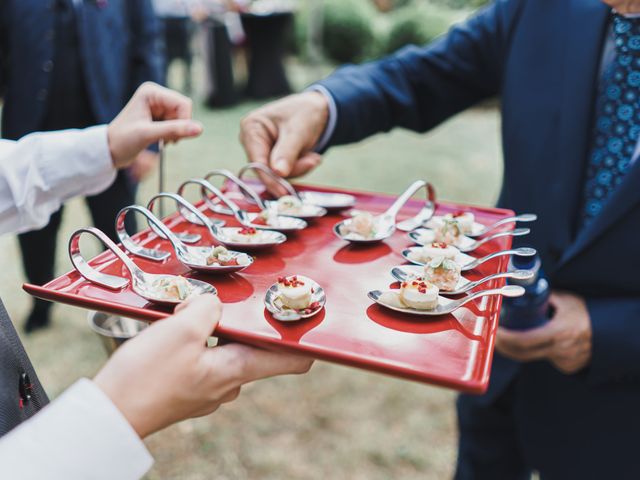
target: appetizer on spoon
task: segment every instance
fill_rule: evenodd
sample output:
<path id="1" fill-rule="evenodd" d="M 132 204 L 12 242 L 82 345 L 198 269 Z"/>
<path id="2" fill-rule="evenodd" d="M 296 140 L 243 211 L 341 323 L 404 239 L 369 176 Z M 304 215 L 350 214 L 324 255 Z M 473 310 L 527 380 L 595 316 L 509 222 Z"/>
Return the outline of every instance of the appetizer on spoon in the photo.
<path id="1" fill-rule="evenodd" d="M 210 245 L 194 247 L 187 247 L 187 252 L 197 264 L 202 264 L 199 268 L 203 271 L 211 273 L 234 273 L 245 269 L 251 265 L 254 261 L 253 257 L 239 251 L 229 250 L 223 245 L 214 245 L 217 243 L 223 243 L 214 234 L 214 230 L 219 230 L 218 224 L 213 222 L 194 206 L 179 195 L 171 193 L 161 193 L 151 198 L 147 207 L 149 211 L 153 212 L 155 205 L 163 199 L 168 199 L 175 202 L 180 213 L 186 219 L 183 213 L 188 212 L 188 215 L 198 219 L 202 226 L 207 222 L 212 223 L 212 228 L 207 228 L 211 241 Z M 161 230 L 157 228 L 153 222 L 149 222 L 150 227 L 154 230 L 156 234 L 162 238 L 168 239 L 165 234 Z"/>
<path id="2" fill-rule="evenodd" d="M 400 210 L 412 196 L 422 188 L 427 188 L 427 183 L 421 180 L 413 183 L 408 187 L 384 213 L 378 215 L 374 215 L 368 212 L 353 212 L 352 217 L 337 223 L 334 227 L 334 233 L 340 238 L 346 241 L 356 243 L 370 243 L 379 242 L 392 236 L 396 229 L 396 218 Z"/>
<path id="3" fill-rule="evenodd" d="M 528 270 L 518 270 L 490 275 L 472 282 L 459 274 L 450 274 L 451 270 L 447 270 L 443 264 L 452 260 L 445 260 L 444 262 L 434 265 L 429 264 L 424 267 L 412 265 L 405 265 L 394 267 L 391 272 L 391 275 L 400 282 L 407 282 L 422 278 L 438 287 L 440 291 L 440 295 L 454 296 L 464 294 L 489 281 L 502 278 L 524 280 L 532 278 L 534 274 Z"/>
<path id="4" fill-rule="evenodd" d="M 461 267 L 461 271 L 466 271 L 471 270 L 488 261 L 501 256 L 514 255 L 527 257 L 536 255 L 536 250 L 532 248 L 524 247 L 495 252 L 481 258 L 475 258 L 458 251 L 453 257 L 446 257 L 453 259 Z M 406 260 L 415 265 L 423 266 L 436 258 L 446 254 L 436 254 L 435 256 L 431 250 L 425 250 L 425 247 L 410 247 L 402 251 L 402 255 Z"/>
<path id="5" fill-rule="evenodd" d="M 385 291 L 375 290 L 368 293 L 369 298 L 379 305 L 398 312 L 421 316 L 437 316 L 451 313 L 470 302 L 483 296 L 498 295 L 509 297 L 520 297 L 526 292 L 522 286 L 508 285 L 501 288 L 479 291 L 459 300 L 453 300 L 440 295 L 437 287 L 421 279 L 402 283 L 400 290 L 389 290 Z"/>
<path id="6" fill-rule="evenodd" d="M 258 163 L 249 163 L 242 168 L 239 172 L 238 176 L 241 180 L 246 172 L 252 170 L 264 174 L 284 188 L 287 193 L 286 197 L 292 197 L 301 202 L 304 209 L 310 214 L 313 210 L 306 210 L 308 206 L 314 206 L 322 209 L 325 211 L 322 215 L 326 214 L 326 211 L 335 211 L 353 207 L 356 202 L 356 198 L 352 195 L 341 193 L 306 191 L 297 192 L 291 183 L 290 183 L 264 164 Z M 303 216 L 299 214 L 294 216 L 301 218 L 306 218 L 317 217 L 321 210 L 315 210 L 316 214 L 309 217 Z"/>
<path id="7" fill-rule="evenodd" d="M 257 195 L 258 200 L 252 196 L 247 196 L 247 198 L 255 203 L 263 210 L 275 209 L 279 215 L 291 216 L 304 219 L 309 219 L 321 217 L 327 214 L 327 209 L 304 200 L 291 184 L 282 178 L 272 170 L 264 165 L 259 163 L 251 163 L 246 165 L 241 169 L 237 178 L 242 181 L 242 178 L 245 173 L 252 170 L 265 175 L 283 187 L 287 191 L 286 195 L 280 197 L 276 200 L 263 200 Z M 245 187 L 250 187 L 245 183 Z M 245 189 L 240 189 L 243 193 Z"/>
<path id="8" fill-rule="evenodd" d="M 246 250 L 254 250 L 268 248 L 284 243 L 287 238 L 283 233 L 277 231 L 265 229 L 259 229 L 249 226 L 217 228 L 212 222 L 210 218 L 206 216 L 194 206 L 187 202 L 189 206 L 179 207 L 183 217 L 192 223 L 205 226 L 216 240 L 228 247 Z M 204 198 L 210 202 L 209 195 L 213 195 L 232 209 L 237 209 L 238 215 L 243 215 L 242 211 L 218 189 L 205 180 L 199 179 L 189 179 L 178 188 L 178 195 L 181 196 L 186 188 L 191 185 L 199 187 Z"/>
<path id="9" fill-rule="evenodd" d="M 417 244 L 424 246 L 438 244 L 444 244 L 453 246 L 465 254 L 473 251 L 485 244 L 498 238 L 511 236 L 514 237 L 526 235 L 530 233 L 530 229 L 526 228 L 517 228 L 513 230 L 498 232 L 494 234 L 478 240 L 473 239 L 463 234 L 459 224 L 455 221 L 450 221 L 446 220 L 440 228 L 434 230 L 423 228 L 412 231 L 408 234 L 409 238 Z"/>
<path id="10" fill-rule="evenodd" d="M 69 244 L 69 253 L 72 264 L 82 277 L 95 284 L 114 290 L 119 290 L 130 284 L 133 291 L 141 297 L 150 302 L 163 305 L 176 305 L 193 296 L 207 293 L 212 294 L 217 294 L 216 288 L 205 282 L 175 275 L 155 274 L 144 272 L 113 242 L 101 231 L 92 227 L 77 230 L 71 237 Z M 100 272 L 91 267 L 81 254 L 80 247 L 80 239 L 83 234 L 89 234 L 100 240 L 124 265 L 129 275 L 128 279 Z"/>
<path id="11" fill-rule="evenodd" d="M 258 229 L 263 229 L 268 228 L 285 232 L 299 230 L 303 229 L 307 227 L 307 222 L 294 216 L 285 215 L 278 213 L 277 204 L 273 204 L 266 205 L 257 193 L 253 191 L 251 187 L 227 170 L 220 169 L 212 171 L 206 175 L 205 180 L 209 182 L 212 177 L 221 176 L 226 179 L 237 185 L 240 190 L 245 196 L 249 196 L 260 208 L 262 212 L 249 212 L 242 210 L 227 196 L 227 200 L 233 204 L 233 206 L 227 202 L 221 202 L 226 204 L 227 208 L 220 204 L 221 198 L 216 202 L 212 201 L 207 195 L 203 196 L 211 210 L 218 213 L 233 215 L 244 225 Z"/>

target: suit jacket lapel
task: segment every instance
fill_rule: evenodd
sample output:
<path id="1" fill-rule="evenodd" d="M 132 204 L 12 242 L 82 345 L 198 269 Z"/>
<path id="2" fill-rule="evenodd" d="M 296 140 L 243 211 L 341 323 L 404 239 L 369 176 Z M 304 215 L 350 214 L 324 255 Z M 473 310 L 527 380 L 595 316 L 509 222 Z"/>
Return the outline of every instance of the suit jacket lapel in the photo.
<path id="1" fill-rule="evenodd" d="M 557 210 L 555 232 L 572 232 L 565 236 L 564 253 L 561 262 L 567 258 L 567 252 L 573 251 L 575 243 L 573 230 L 581 203 L 585 171 L 589 148 L 593 121 L 593 112 L 599 77 L 599 68 L 608 22 L 610 9 L 600 0 L 569 0 L 566 27 L 566 40 L 564 56 L 564 71 L 559 140 L 560 144 L 557 170 L 551 173 L 567 180 L 562 199 L 557 202 Z"/>

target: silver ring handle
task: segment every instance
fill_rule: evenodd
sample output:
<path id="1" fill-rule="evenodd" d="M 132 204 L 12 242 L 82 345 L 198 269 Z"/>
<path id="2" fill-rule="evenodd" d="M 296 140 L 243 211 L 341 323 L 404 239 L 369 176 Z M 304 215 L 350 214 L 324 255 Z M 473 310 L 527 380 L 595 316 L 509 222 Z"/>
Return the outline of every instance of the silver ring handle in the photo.
<path id="1" fill-rule="evenodd" d="M 240 170 L 238 174 L 238 179 L 243 179 L 243 176 L 250 170 L 258 171 L 264 173 L 281 186 L 286 190 L 288 194 L 297 198 L 302 202 L 302 198 L 292 185 L 292 184 L 283 178 L 270 168 L 263 164 L 255 162 L 244 165 Z"/>
<path id="2" fill-rule="evenodd" d="M 209 198 L 209 194 L 211 194 L 222 201 L 229 209 L 232 215 L 234 215 L 238 221 L 244 225 L 251 225 L 246 215 L 246 212 L 240 209 L 238 205 L 230 199 L 216 187 L 206 180 L 202 179 L 190 179 L 183 183 L 178 190 L 178 195 L 182 196 L 184 191 L 187 186 L 192 184 L 200 186 L 202 197 L 205 203 L 210 210 L 217 212 L 217 205 Z M 194 221 L 196 217 L 192 216 L 184 216 L 191 221 L 198 224 L 200 220 Z"/>
<path id="3" fill-rule="evenodd" d="M 384 213 L 383 215 L 392 219 L 394 223 L 397 216 L 402 207 L 406 204 L 411 197 L 422 188 L 426 188 L 428 192 L 427 181 L 419 180 L 412 183 L 394 202 Z"/>
<path id="4" fill-rule="evenodd" d="M 247 184 L 228 170 L 224 169 L 217 169 L 210 172 L 203 178 L 209 182 L 212 177 L 219 176 L 225 178 L 235 184 L 246 198 L 249 198 L 263 211 L 266 207 L 263 201 L 257 193 Z M 211 208 L 218 213 L 229 214 L 229 212 L 226 212 L 217 205 L 216 209 Z"/>
<path id="5" fill-rule="evenodd" d="M 123 208 L 118 214 L 116 220 L 116 232 L 122 244 L 126 250 L 135 255 L 154 261 L 162 261 L 171 256 L 169 252 L 153 249 L 143 247 L 133 240 L 126 230 L 125 223 L 126 216 L 131 212 L 142 214 L 147 220 L 152 228 L 155 226 L 154 231 L 158 231 L 163 234 L 161 238 L 167 239 L 172 245 L 175 251 L 186 254 L 186 250 L 185 246 L 182 242 L 168 227 L 146 208 L 136 205 L 132 205 Z"/>
<path id="6" fill-rule="evenodd" d="M 130 279 L 112 275 L 100 272 L 91 267 L 82 255 L 80 248 L 80 239 L 85 233 L 93 236 L 102 242 L 125 266 L 131 278 L 142 275 L 141 271 L 125 253 L 105 234 L 99 229 L 92 227 L 88 227 L 79 229 L 73 233 L 69 241 L 68 248 L 69 256 L 72 264 L 77 272 L 85 279 L 90 282 L 112 290 L 119 290 L 130 284 Z"/>
<path id="7" fill-rule="evenodd" d="M 161 199 L 166 198 L 173 200 L 176 203 L 178 211 L 183 218 L 191 223 L 206 227 L 213 239 L 216 240 L 218 233 L 218 227 L 212 222 L 199 210 L 192 204 L 178 194 L 163 192 L 152 197 L 148 203 L 147 208 L 149 211 L 153 213 L 154 207 Z M 163 232 L 150 222 L 150 227 L 160 238 L 167 239 Z M 194 218 L 198 221 L 193 221 Z"/>

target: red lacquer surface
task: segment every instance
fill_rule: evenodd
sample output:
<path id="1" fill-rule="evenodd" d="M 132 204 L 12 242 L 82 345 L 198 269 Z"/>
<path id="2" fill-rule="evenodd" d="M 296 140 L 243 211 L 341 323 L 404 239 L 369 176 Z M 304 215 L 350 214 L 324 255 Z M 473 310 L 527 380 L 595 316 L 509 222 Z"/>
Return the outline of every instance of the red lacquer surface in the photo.
<path id="1" fill-rule="evenodd" d="M 412 244 L 403 231 L 384 242 L 370 246 L 352 246 L 335 237 L 331 229 L 346 213 L 337 213 L 312 221 L 306 230 L 290 235 L 287 243 L 269 250 L 256 252 L 256 262 L 246 271 L 230 276 L 208 276 L 191 272 L 175 260 L 175 255 L 161 264 L 133 256 L 138 265 L 147 272 L 182 274 L 210 282 L 216 287 L 225 306 L 224 318 L 214 333 L 221 338 L 268 348 L 297 352 L 316 358 L 473 393 L 482 393 L 487 387 L 501 300 L 497 297 L 486 297 L 445 317 L 422 317 L 406 315 L 386 310 L 372 303 L 367 297 L 368 290 L 387 288 L 393 284 L 390 269 L 405 262 L 399 252 Z M 41 287 L 25 284 L 24 289 L 32 295 L 49 300 L 151 321 L 166 317 L 171 311 L 150 304 L 127 288 L 114 291 L 90 284 L 73 271 Z M 264 293 L 279 275 L 304 274 L 318 281 L 327 290 L 326 308 L 313 318 L 295 323 L 282 323 L 273 319 L 263 306 Z M 480 208 L 439 203 L 438 214 L 461 209 L 473 210 L 479 223 L 489 224 L 514 212 L 506 210 Z M 351 192 L 358 198 L 357 208 L 378 212 L 385 210 L 394 200 L 384 195 Z M 124 275 L 124 266 L 106 251 L 89 262 L 93 267 L 110 274 Z M 506 269 L 508 258 L 501 256 L 464 275 L 473 280 Z M 202 244 L 209 242 L 205 228 L 185 223 L 173 216 L 166 221 L 176 231 L 199 232 L 203 237 Z M 483 256 L 494 251 L 510 248 L 511 238 L 500 238 L 484 246 L 473 256 Z M 158 239 L 155 234 L 146 231 L 138 234 L 147 246 L 171 250 L 168 242 Z M 421 205 L 421 200 L 413 200 L 401 211 L 400 220 L 417 213 Z M 504 280 L 496 280 L 482 288 L 494 288 L 502 285 Z M 229 217 L 219 216 L 232 225 L 238 224 Z M 304 187 L 321 191 L 341 191 L 334 189 Z"/>

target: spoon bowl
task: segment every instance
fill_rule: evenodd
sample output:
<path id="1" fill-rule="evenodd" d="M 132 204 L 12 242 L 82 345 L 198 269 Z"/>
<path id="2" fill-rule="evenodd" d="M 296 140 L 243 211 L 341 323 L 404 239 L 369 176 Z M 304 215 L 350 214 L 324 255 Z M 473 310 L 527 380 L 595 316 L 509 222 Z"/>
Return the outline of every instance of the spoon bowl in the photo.
<path id="1" fill-rule="evenodd" d="M 471 281 L 461 276 L 454 290 L 446 291 L 440 289 L 440 295 L 447 296 L 455 296 L 464 294 L 489 281 L 502 278 L 511 279 L 524 280 L 532 278 L 534 274 L 531 270 L 514 270 L 516 271 L 497 273 L 475 281 Z M 413 265 L 401 265 L 393 268 L 391 272 L 392 277 L 400 282 L 414 281 L 415 279 L 424 277 L 424 268 Z"/>
<path id="2" fill-rule="evenodd" d="M 512 255 L 527 257 L 533 256 L 537 253 L 535 249 L 527 247 L 521 247 L 517 248 L 494 252 L 481 258 L 475 258 L 463 253 L 458 254 L 454 260 L 460 265 L 462 271 L 472 270 L 484 263 L 498 257 Z M 410 247 L 402 251 L 402 256 L 409 262 L 415 265 L 423 266 L 427 263 L 420 260 L 421 247 Z"/>
<path id="3" fill-rule="evenodd" d="M 329 211 L 336 211 L 353 207 L 356 202 L 356 198 L 352 195 L 340 193 L 305 191 L 298 192 L 290 183 L 264 164 L 254 162 L 246 165 L 239 171 L 238 178 L 242 179 L 247 172 L 252 170 L 259 174 L 265 175 L 282 187 L 289 195 L 301 201 L 304 208 L 314 206 L 316 210 L 308 210 L 306 213 L 293 215 L 299 218 L 314 218 L 325 215 Z"/>
<path id="4" fill-rule="evenodd" d="M 93 227 L 78 229 L 71 237 L 69 244 L 69 256 L 74 267 L 83 278 L 90 282 L 112 290 L 120 290 L 130 284 L 133 291 L 147 301 L 162 305 L 174 306 L 180 303 L 190 296 L 204 294 L 217 294 L 216 288 L 205 282 L 175 275 L 161 275 L 144 272 L 108 237 L 100 230 Z M 91 267 L 81 254 L 80 247 L 80 238 L 85 234 L 92 235 L 102 242 L 124 265 L 129 277 L 125 278 L 100 272 Z M 157 285 L 161 280 L 186 282 L 190 291 L 188 296 L 182 299 L 169 297 L 160 293 Z"/>
<path id="5" fill-rule="evenodd" d="M 355 221 L 353 217 L 344 220 L 335 225 L 333 231 L 341 239 L 350 242 L 363 244 L 380 242 L 392 236 L 396 230 L 396 217 L 400 210 L 415 193 L 423 188 L 429 189 L 427 182 L 420 180 L 411 184 L 395 201 L 384 213 L 371 217 L 371 235 L 367 236 L 360 233 L 356 232 L 351 228 Z"/>
<path id="6" fill-rule="evenodd" d="M 504 237 L 515 237 L 527 235 L 530 233 L 530 229 L 526 228 L 517 228 L 513 230 L 498 232 L 492 235 L 476 240 L 465 235 L 461 235 L 457 238 L 457 242 L 454 246 L 463 253 L 468 253 L 473 251 L 485 244 L 496 239 Z M 422 228 L 412 231 L 408 234 L 409 238 L 417 244 L 423 246 L 431 243 L 435 241 L 435 232 L 431 229 L 425 228 Z"/>
<path id="7" fill-rule="evenodd" d="M 186 207 L 181 209 L 181 213 L 186 220 L 192 223 L 205 226 L 216 240 L 230 248 L 238 248 L 246 251 L 270 248 L 283 243 L 288 239 L 282 232 L 269 229 L 256 229 L 255 234 L 243 235 L 242 232 L 249 231 L 255 227 L 225 227 L 219 228 L 212 224 L 209 218 L 189 203 L 191 208 Z M 213 201 L 209 198 L 210 194 L 224 203 L 241 218 L 240 223 L 248 222 L 245 216 L 247 212 L 239 209 L 235 203 L 207 181 L 203 179 L 189 179 L 178 188 L 178 195 L 182 196 L 185 189 L 192 184 L 199 187 L 207 205 Z"/>
<path id="8" fill-rule="evenodd" d="M 518 297 L 524 295 L 525 291 L 524 287 L 513 285 L 508 285 L 501 288 L 479 291 L 459 300 L 455 300 L 439 295 L 437 305 L 434 309 L 428 310 L 419 310 L 405 306 L 399 299 L 399 294 L 397 290 L 390 290 L 384 291 L 376 290 L 368 292 L 368 297 L 376 303 L 388 309 L 399 312 L 420 316 L 439 316 L 449 314 L 468 303 L 483 296 L 500 295 L 507 297 Z"/>

